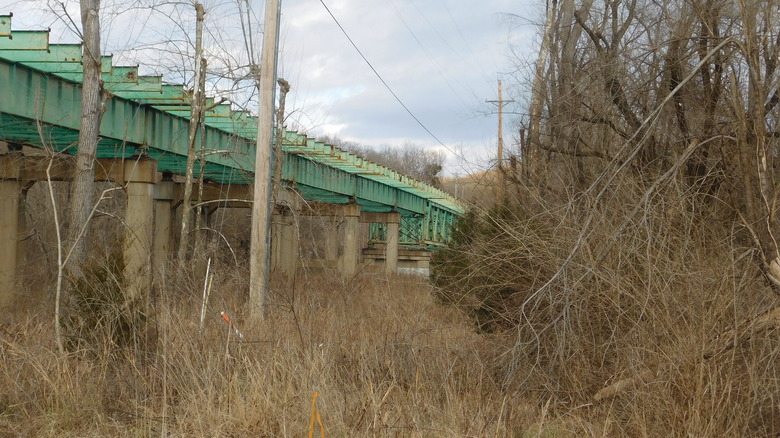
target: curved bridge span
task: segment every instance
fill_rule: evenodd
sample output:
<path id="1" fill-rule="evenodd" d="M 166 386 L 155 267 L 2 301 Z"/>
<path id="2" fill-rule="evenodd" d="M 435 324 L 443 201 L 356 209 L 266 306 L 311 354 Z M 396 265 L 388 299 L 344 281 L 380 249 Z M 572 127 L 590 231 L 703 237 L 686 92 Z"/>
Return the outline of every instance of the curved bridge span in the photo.
<path id="1" fill-rule="evenodd" d="M 332 146 L 294 132 L 281 132 L 283 153 L 282 192 L 274 202 L 274 228 L 272 232 L 272 266 L 292 276 L 300 259 L 296 216 L 317 215 L 333 219 L 333 234 L 322 237 L 335 242 L 320 260 L 304 260 L 308 265 L 334 268 L 351 277 L 369 261 L 393 272 L 399 265 L 424 266 L 427 255 L 448 240 L 451 226 L 465 208 L 456 198 L 436 188 Z M 10 248 L 0 259 L 0 302 L 14 289 L 14 272 L 24 251 L 17 236 L 24 234 L 22 189 L 31 183 L 49 178 L 68 181 L 73 173 L 73 159 L 79 134 L 82 70 L 82 47 L 78 44 L 51 44 L 48 31 L 19 31 L 11 29 L 12 15 L 0 15 L 0 141 L 8 144 L 8 151 L 0 156 L 0 248 Z M 125 261 L 138 259 L 137 265 L 125 268 L 142 272 L 139 288 L 145 287 L 150 256 L 164 256 L 171 247 L 172 216 L 181 200 L 180 176 L 185 174 L 192 93 L 181 85 L 164 84 L 162 76 L 140 76 L 137 66 L 117 66 L 110 55 L 101 58 L 105 106 L 97 155 L 97 178 L 123 185 L 128 194 Z M 202 162 L 195 165 L 195 179 L 202 177 L 202 195 L 198 202 L 211 208 L 248 206 L 251 201 L 258 118 L 207 97 L 205 121 L 195 143 L 201 147 Z M 48 150 L 48 154 L 24 153 L 31 148 Z M 360 229 L 368 229 L 368 238 L 359 238 Z"/>

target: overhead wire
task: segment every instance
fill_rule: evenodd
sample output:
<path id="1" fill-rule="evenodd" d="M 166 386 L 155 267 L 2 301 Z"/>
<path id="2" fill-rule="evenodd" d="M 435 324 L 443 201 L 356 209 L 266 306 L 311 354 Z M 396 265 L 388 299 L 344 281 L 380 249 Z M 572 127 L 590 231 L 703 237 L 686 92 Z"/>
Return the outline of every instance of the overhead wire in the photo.
<path id="1" fill-rule="evenodd" d="M 437 143 L 456 156 L 465 161 L 468 161 L 462 154 L 448 146 L 443 142 L 416 116 L 400 98 L 385 80 L 363 53 L 352 39 L 324 1 L 325 0 L 320 0 L 320 2 L 353 47 L 385 87 L 395 99 L 423 130 L 429 134 Z"/>
<path id="2" fill-rule="evenodd" d="M 475 107 L 477 102 L 484 107 L 484 100 L 478 98 L 478 94 L 468 82 L 460 83 L 459 86 L 469 90 L 475 102 L 470 105 L 466 103 L 459 93 L 454 89 L 445 72 L 441 68 L 435 58 L 431 55 L 417 35 L 408 24 L 402 15 L 400 10 L 395 6 L 393 0 L 388 0 L 388 2 L 398 17 L 421 48 L 428 56 L 432 63 L 436 66 L 447 85 L 463 106 L 467 113 L 472 113 L 471 116 L 460 118 L 464 121 L 487 116 L 495 113 Z M 416 9 L 418 15 L 424 19 L 428 26 L 442 41 L 446 47 L 460 59 L 465 60 L 471 64 L 474 71 L 480 71 L 484 77 L 490 76 L 485 69 L 484 63 L 480 62 L 472 50 L 461 29 L 454 18 L 451 11 L 444 0 L 443 5 L 456 30 L 465 44 L 469 56 L 463 56 L 460 51 L 456 50 L 442 34 L 437 27 L 420 8 L 416 2 L 411 2 L 412 6 Z"/>
<path id="3" fill-rule="evenodd" d="M 483 74 L 488 77 L 488 75 L 484 68 L 483 64 L 479 61 L 470 44 L 468 40 L 464 35 L 462 30 L 455 19 L 448 5 L 446 0 L 441 0 L 442 4 L 444 7 L 451 22 L 458 33 L 461 39 L 464 43 L 468 51 L 471 56 L 476 62 L 477 66 L 481 69 Z"/>
<path id="4" fill-rule="evenodd" d="M 416 9 L 419 16 L 425 20 L 428 26 L 439 38 L 442 42 L 451 52 L 459 57 L 459 59 L 467 61 L 473 69 L 481 71 L 484 76 L 490 76 L 485 69 L 484 63 L 479 61 L 468 42 L 463 35 L 462 31 L 455 20 L 448 6 L 443 1 L 443 5 L 456 30 L 465 44 L 469 56 L 463 56 L 462 51 L 457 50 L 451 43 L 450 39 L 446 38 L 438 28 L 435 23 L 430 20 L 423 10 L 422 11 L 416 2 L 412 2 L 413 7 Z M 473 89 L 468 84 L 465 88 L 469 88 L 473 95 L 477 96 Z"/>
<path id="5" fill-rule="evenodd" d="M 460 102 L 464 108 L 468 109 L 468 106 L 465 101 L 455 89 L 449 79 L 447 75 L 435 58 L 425 46 L 417 35 L 410 26 L 399 10 L 395 5 L 392 0 L 388 0 L 388 3 L 397 15 L 404 26 L 431 62 L 436 68 L 446 83 L 448 87 Z M 431 29 L 432 29 L 438 33 L 432 23 L 418 10 L 423 18 L 427 21 Z M 451 46 L 445 40 L 445 44 L 454 52 Z"/>

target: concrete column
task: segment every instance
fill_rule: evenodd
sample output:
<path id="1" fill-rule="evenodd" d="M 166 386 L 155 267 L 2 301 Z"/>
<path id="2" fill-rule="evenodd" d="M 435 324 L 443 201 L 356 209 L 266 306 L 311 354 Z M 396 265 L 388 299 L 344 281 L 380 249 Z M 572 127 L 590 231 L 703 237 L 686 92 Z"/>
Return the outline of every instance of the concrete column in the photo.
<path id="1" fill-rule="evenodd" d="M 23 185 L 20 192 L 17 210 L 18 214 L 17 225 L 17 282 L 24 275 L 25 271 L 27 252 L 27 238 L 29 238 L 26 216 L 26 201 L 29 188 L 31 188 L 34 182 L 28 182 L 27 185 Z"/>
<path id="2" fill-rule="evenodd" d="M 340 266 L 342 274 L 345 278 L 351 278 L 357 273 L 360 251 L 359 243 L 360 221 L 360 208 L 358 204 L 351 204 L 343 206 L 344 218 L 344 250 L 340 260 Z"/>
<path id="3" fill-rule="evenodd" d="M 385 259 L 385 273 L 396 273 L 398 265 L 399 247 L 400 213 L 387 213 L 386 232 Z"/>
<path id="4" fill-rule="evenodd" d="M 172 205 L 174 193 L 174 187 L 175 183 L 171 181 L 164 181 L 155 185 L 154 206 L 154 232 L 152 252 L 153 270 L 154 280 L 156 284 L 162 280 L 160 269 L 167 260 L 173 251 L 173 242 L 172 238 L 173 222 L 173 216 Z"/>
<path id="5" fill-rule="evenodd" d="M 294 212 L 289 210 L 285 210 L 282 216 L 282 220 L 280 234 L 281 257 L 283 269 L 290 275 L 294 275 L 297 267 L 298 251 L 299 251 L 298 236 Z"/>
<path id="6" fill-rule="evenodd" d="M 10 304 L 16 291 L 17 266 L 19 265 L 18 248 L 21 185 L 19 180 L 0 180 L 0 306 Z"/>
<path id="7" fill-rule="evenodd" d="M 299 250 L 298 231 L 296 216 L 299 212 L 299 196 L 292 189 L 282 188 L 278 196 L 277 205 L 274 206 L 274 212 L 272 218 L 271 243 L 271 270 L 282 274 L 290 285 L 297 270 Z"/>
<path id="8" fill-rule="evenodd" d="M 283 211 L 274 213 L 272 219 L 271 248 L 271 269 L 284 275 L 288 281 L 293 279 L 297 268 L 298 250 L 298 236 L 296 226 L 294 213 L 288 209 L 284 209 Z"/>
<path id="9" fill-rule="evenodd" d="M 288 276 L 292 278 L 296 274 L 299 252 L 298 229 L 295 215 L 292 211 L 288 211 L 285 215 L 285 226 L 283 229 L 283 244 L 285 247 L 285 264 L 288 268 Z"/>
<path id="10" fill-rule="evenodd" d="M 156 162 L 151 160 L 126 160 L 124 164 L 124 177 L 126 181 L 127 205 L 125 219 L 126 224 L 124 248 L 124 277 L 128 301 L 139 299 L 145 302 L 151 287 L 152 273 L 151 267 L 153 242 L 154 218 L 154 184 L 156 177 Z"/>

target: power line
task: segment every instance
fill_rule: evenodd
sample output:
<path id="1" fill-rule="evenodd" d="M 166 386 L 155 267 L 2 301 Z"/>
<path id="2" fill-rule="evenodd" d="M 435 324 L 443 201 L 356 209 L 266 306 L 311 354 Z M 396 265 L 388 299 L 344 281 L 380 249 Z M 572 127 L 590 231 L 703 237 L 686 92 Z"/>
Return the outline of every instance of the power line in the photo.
<path id="1" fill-rule="evenodd" d="M 446 145 L 422 123 L 419 119 L 404 103 L 383 78 L 366 57 L 358 47 L 328 7 L 323 0 L 319 0 L 339 28 L 354 48 L 382 83 L 396 100 L 416 122 L 421 127 L 437 142 L 443 147 L 452 153 L 465 161 L 465 157 L 462 156 L 457 152 Z"/>
<path id="2" fill-rule="evenodd" d="M 468 110 L 468 106 L 453 86 L 444 70 L 431 53 L 425 46 L 412 29 L 397 7 L 394 5 L 393 0 L 388 0 L 388 4 L 394 11 L 404 26 L 425 54 L 429 60 L 436 68 L 453 94 L 460 102 L 464 108 Z M 429 28 L 433 30 L 441 37 L 441 36 L 430 21 L 422 13 L 416 5 L 414 5 L 421 17 L 422 17 L 428 22 Z M 446 45 L 452 50 L 452 48 L 446 40 L 444 40 Z"/>

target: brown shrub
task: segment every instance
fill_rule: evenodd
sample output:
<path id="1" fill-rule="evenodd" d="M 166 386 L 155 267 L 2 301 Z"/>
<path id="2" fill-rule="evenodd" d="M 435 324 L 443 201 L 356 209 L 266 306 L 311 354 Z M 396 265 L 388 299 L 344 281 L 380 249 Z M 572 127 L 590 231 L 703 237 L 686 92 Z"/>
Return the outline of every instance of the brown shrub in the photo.
<path id="1" fill-rule="evenodd" d="M 432 277 L 438 288 L 438 295 L 472 313 L 482 329 L 497 330 L 505 341 L 496 348 L 496 378 L 504 390 L 539 395 L 550 400 L 554 415 L 583 419 L 584 424 L 602 424 L 603 428 L 580 433 L 613 436 L 769 436 L 780 431 L 779 397 L 780 345 L 777 330 L 736 330 L 779 304 L 778 299 L 761 273 L 760 261 L 744 228 L 714 201 L 704 202 L 698 194 L 662 188 L 634 214 L 637 201 L 649 185 L 623 176 L 598 203 L 584 196 L 564 204 L 544 200 L 541 189 L 519 187 L 519 198 L 534 201 L 471 214 L 461 225 L 452 247 L 437 258 Z M 598 390 L 626 378 L 627 386 L 600 401 L 593 401 Z M 735 337 L 734 333 L 745 333 L 717 355 L 713 346 L 725 344 L 718 334 Z"/>

